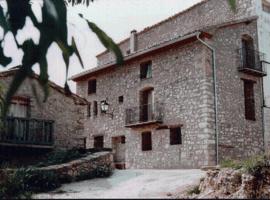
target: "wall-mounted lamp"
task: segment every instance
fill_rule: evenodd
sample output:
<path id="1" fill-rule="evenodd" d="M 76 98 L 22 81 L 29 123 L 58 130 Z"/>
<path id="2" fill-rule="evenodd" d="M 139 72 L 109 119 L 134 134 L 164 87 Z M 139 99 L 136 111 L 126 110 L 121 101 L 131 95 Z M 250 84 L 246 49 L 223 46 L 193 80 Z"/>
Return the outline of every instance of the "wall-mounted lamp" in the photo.
<path id="1" fill-rule="evenodd" d="M 110 106 L 107 102 L 106 100 L 102 101 L 101 102 L 101 112 L 105 114 L 110 115 L 113 120 L 113 113 L 108 113 L 109 107 Z"/>

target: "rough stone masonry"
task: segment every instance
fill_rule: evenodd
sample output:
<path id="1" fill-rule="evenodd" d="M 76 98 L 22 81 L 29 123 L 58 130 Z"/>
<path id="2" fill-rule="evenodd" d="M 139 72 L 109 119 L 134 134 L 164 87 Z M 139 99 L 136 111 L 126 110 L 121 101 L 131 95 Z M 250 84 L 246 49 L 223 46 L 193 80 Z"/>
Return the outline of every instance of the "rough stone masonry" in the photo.
<path id="1" fill-rule="evenodd" d="M 122 142 L 125 148 L 123 163 L 124 161 L 126 168 L 196 168 L 206 165 L 215 165 L 217 160 L 220 162 L 227 158 L 239 159 L 264 152 L 263 133 L 263 111 L 262 76 L 265 75 L 263 69 L 242 71 L 240 69 L 243 63 L 243 52 L 239 51 L 248 41 L 252 43 L 252 50 L 258 50 L 257 16 L 254 12 L 254 0 L 238 0 L 236 12 L 232 11 L 225 0 L 206 0 L 168 19 L 135 34 L 135 38 L 125 40 L 119 43 L 121 49 L 125 57 L 125 62 L 123 66 L 116 66 L 113 53 L 107 51 L 97 56 L 98 60 L 98 67 L 75 76 L 71 78 L 77 82 L 77 94 L 87 99 L 91 104 L 85 112 L 85 133 L 88 137 L 86 146 L 91 147 L 97 145 L 114 148 L 115 155 L 119 153 L 113 138 L 121 136 L 126 139 Z M 148 113 L 156 114 L 157 110 L 146 110 L 147 114 L 140 110 L 145 102 L 149 105 L 157 104 L 162 105 L 162 120 L 152 120 Z M 217 98 L 217 114 L 215 110 L 215 106 L 213 62 L 212 52 L 202 42 L 198 40 L 197 35 L 215 49 Z M 135 110 L 134 106 L 138 108 L 141 112 L 132 112 L 131 117 L 135 118 L 142 115 L 149 115 L 146 120 L 139 120 L 134 124 L 128 125 L 127 120 L 129 111 Z M 146 79 L 141 79 L 142 67 L 146 63 L 151 63 L 150 76 Z M 253 120 L 248 119 L 248 102 L 254 107 Z M 109 109 L 106 114 L 101 111 L 101 103 L 105 100 L 109 105 Z M 245 91 L 246 83 L 252 84 L 253 98 L 246 97 L 246 93 L 250 94 L 251 89 Z M 95 80 L 95 92 L 89 92 L 93 86 L 93 80 Z M 173 138 L 175 128 L 178 128 L 177 136 Z M 217 116 L 217 126 L 215 122 L 215 112 Z M 175 146 L 174 140 L 179 141 Z M 129 45 L 132 40 L 135 44 Z M 107 114 L 111 113 L 112 117 Z"/>

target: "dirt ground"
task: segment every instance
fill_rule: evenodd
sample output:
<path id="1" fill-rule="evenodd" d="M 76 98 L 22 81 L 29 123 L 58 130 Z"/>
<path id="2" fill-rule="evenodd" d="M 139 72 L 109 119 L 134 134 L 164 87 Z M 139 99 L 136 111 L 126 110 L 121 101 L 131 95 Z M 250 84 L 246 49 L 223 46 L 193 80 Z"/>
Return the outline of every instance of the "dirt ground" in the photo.
<path id="1" fill-rule="evenodd" d="M 63 198 L 70 198 L 74 199 L 83 198 L 173 198 L 178 194 L 182 192 L 193 185 L 198 185 L 200 178 L 204 176 L 204 172 L 200 170 L 120 170 L 116 170 L 113 175 L 109 178 L 100 179 L 96 179 L 85 181 L 68 184 L 63 185 L 62 187 L 55 191 L 48 193 L 35 195 L 34 198 L 45 198 L 52 199 Z"/>

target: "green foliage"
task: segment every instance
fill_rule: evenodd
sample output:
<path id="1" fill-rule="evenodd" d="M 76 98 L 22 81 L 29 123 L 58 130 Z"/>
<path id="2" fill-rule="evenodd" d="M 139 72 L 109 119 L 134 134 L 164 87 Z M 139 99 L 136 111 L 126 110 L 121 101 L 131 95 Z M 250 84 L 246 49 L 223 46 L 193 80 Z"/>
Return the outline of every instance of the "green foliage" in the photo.
<path id="1" fill-rule="evenodd" d="M 87 172 L 83 171 L 79 173 L 79 174 L 76 178 L 77 181 L 90 180 L 88 179 L 99 178 L 104 178 L 109 177 L 111 176 L 113 172 L 113 168 L 109 165 L 105 165 L 101 166 L 98 166 L 95 170 Z"/>
<path id="2" fill-rule="evenodd" d="M 222 168 L 229 168 L 238 169 L 242 168 L 242 165 L 240 161 L 233 160 L 229 159 L 225 160 L 223 160 L 220 165 L 221 165 Z"/>
<path id="3" fill-rule="evenodd" d="M 83 68 L 83 63 L 81 58 L 74 38 L 72 38 L 72 43 L 68 45 L 67 18 L 67 11 L 66 4 L 67 2 L 75 5 L 82 3 L 88 5 L 93 0 L 44 0 L 44 4 L 42 8 L 42 22 L 38 21 L 31 8 L 31 0 L 25 0 L 21 1 L 15 0 L 7 0 L 8 10 L 6 14 L 0 5 L 0 25 L 4 31 L 4 37 L 0 41 L 0 65 L 7 66 L 12 60 L 4 55 L 2 46 L 3 46 L 6 33 L 10 31 L 13 35 L 18 48 L 22 50 L 24 53 L 20 69 L 14 78 L 10 86 L 6 95 L 2 112 L 3 116 L 5 117 L 8 111 L 12 97 L 26 78 L 32 76 L 33 72 L 32 68 L 34 64 L 38 63 L 40 68 L 39 83 L 43 89 L 44 95 L 43 99 L 45 102 L 49 94 L 48 79 L 49 79 L 48 72 L 48 64 L 46 59 L 47 51 L 54 41 L 62 52 L 63 58 L 65 62 L 67 71 L 66 75 L 65 90 L 67 94 L 71 94 L 67 81 L 67 77 L 70 57 L 74 54 L 77 56 Z M 40 31 L 40 39 L 39 44 L 36 44 L 30 39 L 26 41 L 22 44 L 18 44 L 16 37 L 17 31 L 25 26 L 26 16 L 30 18 L 34 26 Z M 92 22 L 87 21 L 89 26 L 102 42 L 105 46 L 107 48 L 116 54 L 118 65 L 123 60 L 121 51 L 117 45 L 100 29 Z M 36 91 L 34 84 L 32 90 Z M 33 94 L 37 97 L 36 93 Z"/>
<path id="4" fill-rule="evenodd" d="M 47 166 L 60 164 L 69 162 L 71 161 L 85 156 L 85 154 L 81 154 L 78 149 L 72 149 L 70 150 L 58 150 L 48 154 L 45 160 L 36 165 L 36 167 L 43 167 Z"/>
<path id="5" fill-rule="evenodd" d="M 41 192 L 47 192 L 53 190 L 57 188 L 61 185 L 58 178 L 53 172 L 49 172 L 39 171 L 29 168 L 28 169 L 24 168 L 23 168 L 16 170 L 13 174 L 7 175 L 4 181 L 0 182 L 0 198 L 3 199 L 15 198 L 18 199 L 24 198 L 26 199 L 31 198 L 32 193 Z"/>
<path id="6" fill-rule="evenodd" d="M 221 163 L 221 167 L 225 168 L 242 169 L 244 172 L 249 173 L 253 175 L 260 173 L 261 169 L 265 167 L 269 167 L 269 156 L 265 155 L 257 155 L 253 156 L 241 161 L 231 160 L 225 160 Z"/>
<path id="7" fill-rule="evenodd" d="M 237 6 L 236 5 L 236 0 L 228 0 L 228 2 L 230 6 L 233 11 L 236 11 Z"/>
<path id="8" fill-rule="evenodd" d="M 187 194 L 190 195 L 196 194 L 196 195 L 200 194 L 201 191 L 200 190 L 198 184 L 196 187 L 195 185 L 192 189 L 188 190 Z"/>

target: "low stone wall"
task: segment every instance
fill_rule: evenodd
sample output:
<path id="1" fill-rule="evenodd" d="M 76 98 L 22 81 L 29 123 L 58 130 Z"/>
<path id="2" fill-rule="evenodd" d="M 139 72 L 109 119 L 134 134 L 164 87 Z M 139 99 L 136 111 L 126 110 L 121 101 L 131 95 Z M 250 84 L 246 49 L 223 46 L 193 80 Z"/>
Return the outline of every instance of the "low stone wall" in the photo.
<path id="1" fill-rule="evenodd" d="M 53 172 L 59 179 L 61 183 L 65 183 L 69 182 L 82 180 L 94 178 L 99 177 L 105 177 L 109 176 L 112 172 L 114 168 L 113 161 L 113 156 L 111 152 L 99 152 L 97 153 L 91 154 L 87 156 L 67 163 L 57 165 L 47 166 L 49 167 L 34 168 L 33 170 L 48 172 Z M 0 176 L 2 171 L 6 170 L 4 171 L 8 173 L 13 173 L 15 169 L 4 169 L 0 171 Z"/>
<path id="2" fill-rule="evenodd" d="M 106 176 L 106 175 L 102 173 L 112 173 L 113 167 L 113 157 L 112 153 L 108 152 L 98 152 L 100 153 L 90 154 L 90 155 L 80 159 L 72 161 L 68 163 L 39 168 L 38 170 L 45 171 L 50 171 L 55 173 L 59 178 L 62 183 L 65 182 L 70 182 L 76 180 L 80 180 L 90 178 Z"/>

